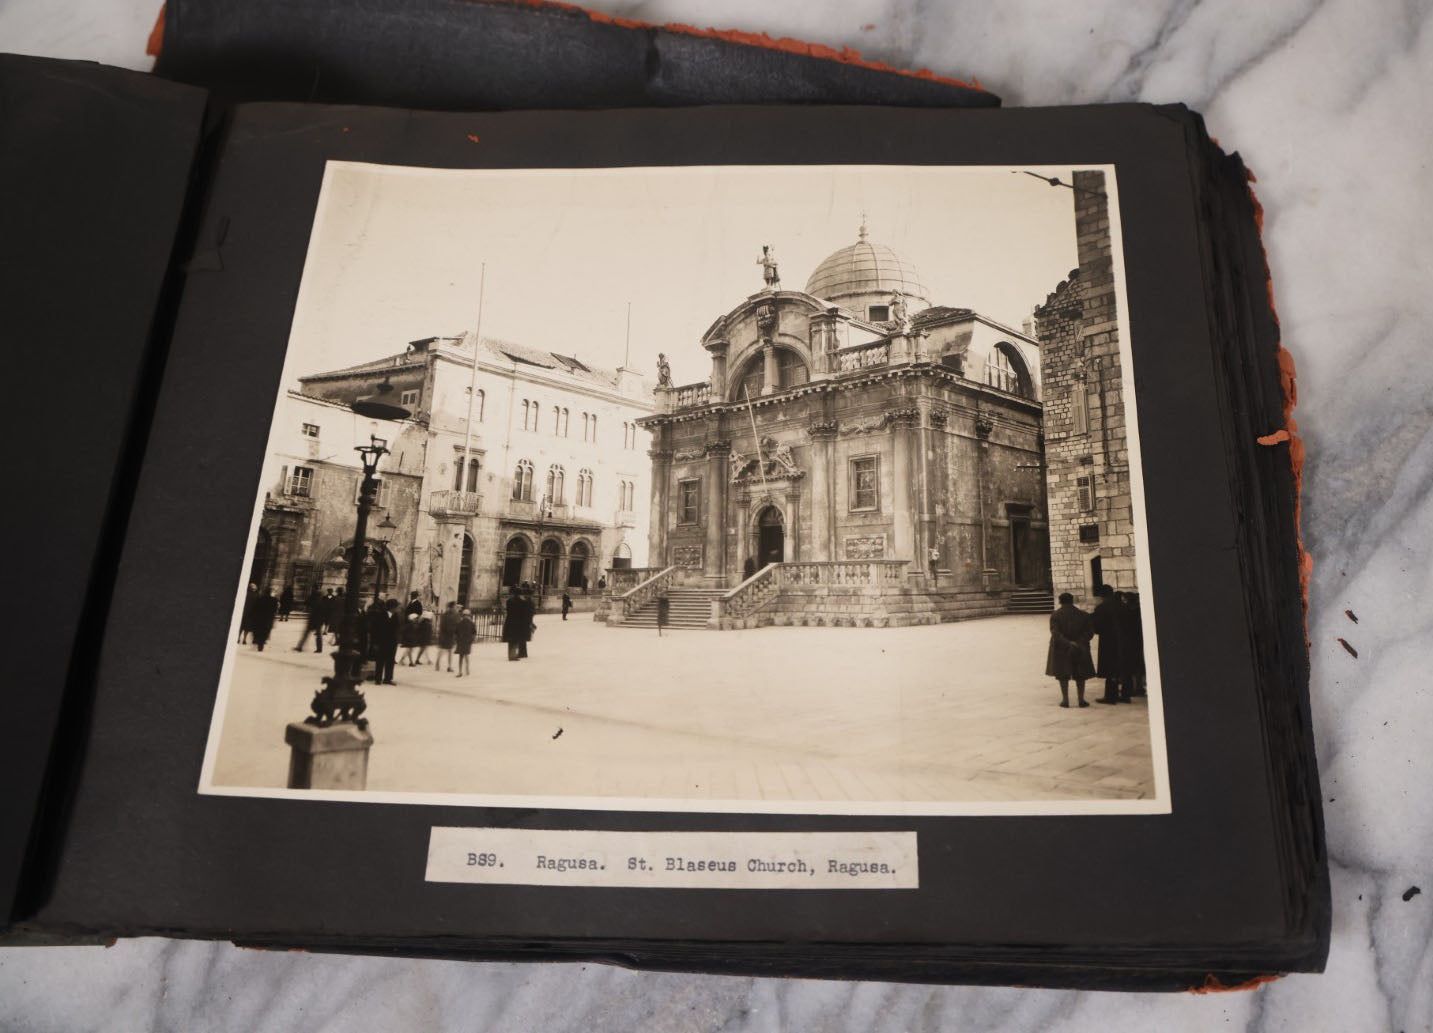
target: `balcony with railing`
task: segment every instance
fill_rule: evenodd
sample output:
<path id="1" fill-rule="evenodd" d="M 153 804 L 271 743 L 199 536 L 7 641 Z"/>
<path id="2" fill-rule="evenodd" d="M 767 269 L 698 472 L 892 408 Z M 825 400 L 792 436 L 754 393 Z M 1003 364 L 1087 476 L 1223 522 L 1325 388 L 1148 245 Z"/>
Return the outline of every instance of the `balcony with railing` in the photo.
<path id="1" fill-rule="evenodd" d="M 480 493 L 455 490 L 438 490 L 430 493 L 429 511 L 436 518 L 465 518 L 477 515 L 481 512 L 482 497 Z"/>
<path id="2" fill-rule="evenodd" d="M 631 528 L 636 526 L 636 516 L 634 511 L 620 508 L 614 513 L 613 523 L 616 528 Z"/>

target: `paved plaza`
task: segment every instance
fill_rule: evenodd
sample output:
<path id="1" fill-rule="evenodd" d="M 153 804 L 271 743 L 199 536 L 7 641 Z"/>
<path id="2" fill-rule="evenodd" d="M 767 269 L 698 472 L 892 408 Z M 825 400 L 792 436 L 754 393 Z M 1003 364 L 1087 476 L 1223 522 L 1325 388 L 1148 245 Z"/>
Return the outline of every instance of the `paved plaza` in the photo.
<path id="1" fill-rule="evenodd" d="M 566 621 L 543 614 L 526 661 L 509 663 L 502 643 L 475 644 L 470 677 L 459 678 L 426 666 L 397 668 L 397 686 L 365 686 L 373 736 L 369 790 L 708 800 L 949 802 L 1132 799 L 1154 796 L 1147 703 L 1060 709 L 1056 682 L 1043 674 L 1049 623 L 1045 616 L 1008 616 L 950 624 L 889 629 L 769 628 L 729 632 L 610 629 L 586 616 Z M 277 624 L 268 652 L 239 646 L 213 779 L 215 785 L 283 788 L 287 770 L 284 723 L 301 718 L 331 661 L 326 654 L 292 652 L 302 623 Z"/>

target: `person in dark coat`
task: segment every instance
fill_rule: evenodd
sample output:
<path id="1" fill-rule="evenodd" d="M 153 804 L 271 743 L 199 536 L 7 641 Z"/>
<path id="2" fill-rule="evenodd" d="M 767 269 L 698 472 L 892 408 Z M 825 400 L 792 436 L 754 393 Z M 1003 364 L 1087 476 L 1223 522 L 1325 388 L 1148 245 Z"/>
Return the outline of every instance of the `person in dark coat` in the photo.
<path id="1" fill-rule="evenodd" d="M 472 644 L 476 636 L 476 625 L 468 608 L 463 608 L 454 626 L 454 642 L 459 664 L 456 676 L 461 677 L 470 674 L 469 660 Z"/>
<path id="2" fill-rule="evenodd" d="M 421 617 L 423 610 L 423 605 L 419 598 L 419 592 L 416 590 L 412 590 L 405 608 L 404 617 L 416 615 Z"/>
<path id="3" fill-rule="evenodd" d="M 438 620 L 437 635 L 437 650 L 434 665 L 436 671 L 443 662 L 446 654 L 447 663 L 446 671 L 452 674 L 452 662 L 456 631 L 462 614 L 459 613 L 456 602 L 450 601 Z M 474 634 L 476 629 L 474 624 Z"/>
<path id="4" fill-rule="evenodd" d="M 1073 679 L 1076 683 L 1078 706 L 1082 708 L 1090 706 L 1085 698 L 1085 683 L 1095 670 L 1089 647 L 1093 626 L 1091 615 L 1075 606 L 1073 597 L 1069 592 L 1059 595 L 1059 606 L 1051 615 L 1049 623 L 1051 636 L 1047 657 L 1046 674 L 1055 678 L 1059 683 L 1061 695 L 1060 707 L 1069 708 L 1068 682 Z"/>
<path id="5" fill-rule="evenodd" d="M 292 583 L 286 583 L 278 600 L 278 614 L 279 620 L 287 622 L 294 606 L 295 600 Z"/>
<path id="6" fill-rule="evenodd" d="M 339 587 L 334 595 L 329 598 L 326 620 L 328 631 L 333 637 L 333 644 L 338 645 L 341 634 L 346 602 L 343 587 Z"/>
<path id="7" fill-rule="evenodd" d="M 433 615 L 425 609 L 418 618 L 417 640 L 418 650 L 416 665 L 422 665 L 426 663 L 426 651 L 432 645 L 434 634 L 434 626 Z"/>
<path id="8" fill-rule="evenodd" d="M 561 616 L 563 621 L 566 621 L 569 613 L 573 606 L 573 602 L 569 593 L 565 590 L 562 595 L 561 606 Z"/>
<path id="9" fill-rule="evenodd" d="M 274 596 L 271 589 L 266 589 L 264 593 L 256 598 L 251 617 L 251 629 L 252 640 L 257 650 L 262 651 L 270 636 L 278 608 L 278 601 Z"/>
<path id="10" fill-rule="evenodd" d="M 241 644 L 245 644 L 252 630 L 255 605 L 256 601 L 259 597 L 257 585 L 251 582 L 248 586 L 241 610 L 240 630 L 237 641 Z"/>
<path id="11" fill-rule="evenodd" d="M 660 638 L 663 629 L 667 626 L 670 612 L 670 601 L 668 596 L 663 595 L 658 598 L 657 605 L 656 621 L 658 633 Z"/>
<path id="12" fill-rule="evenodd" d="M 418 625 L 421 618 L 420 614 L 406 613 L 400 622 L 400 636 L 399 643 L 403 650 L 403 655 L 400 663 L 410 667 L 415 665 L 414 652 L 418 647 Z"/>
<path id="13" fill-rule="evenodd" d="M 743 580 L 749 580 L 757 571 L 756 561 L 754 557 L 748 556 L 743 565 Z"/>
<path id="14" fill-rule="evenodd" d="M 294 647 L 294 651 L 303 651 L 309 637 L 311 633 L 315 638 L 315 652 L 322 652 L 323 642 L 323 628 L 325 617 L 325 598 L 315 585 L 306 602 L 306 625 L 305 630 L 298 644 Z"/>
<path id="15" fill-rule="evenodd" d="M 374 683 L 393 684 L 399 640 L 401 620 L 396 599 L 389 599 L 385 605 L 375 604 L 369 628 L 370 645 L 375 663 Z"/>
<path id="16" fill-rule="evenodd" d="M 1108 585 L 1101 585 L 1095 592 L 1102 599 L 1091 615 L 1095 634 L 1099 637 L 1096 676 L 1105 679 L 1105 693 L 1095 701 L 1104 704 L 1114 704 L 1129 701 L 1124 685 L 1124 668 L 1121 656 L 1121 625 L 1124 620 L 1119 602 L 1113 589 Z"/>
<path id="17" fill-rule="evenodd" d="M 526 642 L 530 635 L 531 611 L 524 599 L 522 589 L 515 585 L 511 590 L 506 604 L 502 632 L 502 640 L 508 645 L 508 661 L 516 661 L 526 655 Z"/>
<path id="18" fill-rule="evenodd" d="M 1123 621 L 1120 628 L 1122 645 L 1121 658 L 1125 681 L 1124 699 L 1146 696 L 1146 677 L 1141 614 L 1138 594 L 1131 592 L 1120 592 L 1118 597 L 1121 604 Z"/>
<path id="19" fill-rule="evenodd" d="M 597 585 L 598 591 L 601 592 L 605 591 L 607 587 L 607 581 L 606 581 L 605 575 L 599 577 Z"/>

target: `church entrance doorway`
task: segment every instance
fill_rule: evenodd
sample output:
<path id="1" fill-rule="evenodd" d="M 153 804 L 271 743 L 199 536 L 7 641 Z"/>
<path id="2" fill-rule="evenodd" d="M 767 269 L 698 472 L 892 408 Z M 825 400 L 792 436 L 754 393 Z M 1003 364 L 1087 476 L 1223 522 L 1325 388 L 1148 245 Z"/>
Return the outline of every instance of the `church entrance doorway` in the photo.
<path id="1" fill-rule="evenodd" d="M 1032 527 L 1032 506 L 1007 505 L 1012 551 L 1012 572 L 1014 583 L 1021 587 L 1037 587 L 1049 583 L 1048 543 L 1044 533 Z"/>
<path id="2" fill-rule="evenodd" d="M 520 537 L 513 537 L 507 544 L 504 557 L 502 585 L 509 588 L 517 585 L 522 581 L 523 566 L 527 557 L 528 547 L 526 540 Z"/>
<path id="3" fill-rule="evenodd" d="M 768 506 L 758 515 L 757 526 L 758 530 L 756 555 L 758 569 L 769 564 L 782 562 L 784 558 L 784 523 L 780 510 L 774 506 Z"/>

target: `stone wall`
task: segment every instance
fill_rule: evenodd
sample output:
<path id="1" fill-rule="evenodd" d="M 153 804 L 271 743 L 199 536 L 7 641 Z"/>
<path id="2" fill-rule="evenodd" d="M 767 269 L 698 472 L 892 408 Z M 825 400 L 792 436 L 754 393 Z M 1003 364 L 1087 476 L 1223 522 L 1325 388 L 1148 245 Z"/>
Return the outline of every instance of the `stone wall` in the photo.
<path id="1" fill-rule="evenodd" d="M 1086 602 L 1094 593 L 1097 561 L 1100 580 L 1121 589 L 1135 589 L 1134 528 L 1111 233 L 1104 173 L 1074 172 L 1073 208 L 1080 264 L 1036 312 L 1043 354 L 1045 437 L 1052 577 L 1054 592 L 1069 592 Z"/>

